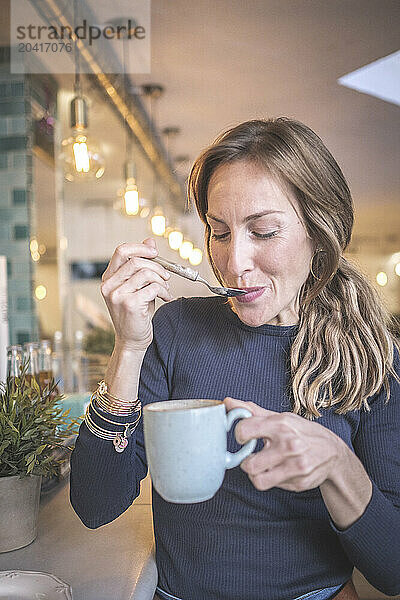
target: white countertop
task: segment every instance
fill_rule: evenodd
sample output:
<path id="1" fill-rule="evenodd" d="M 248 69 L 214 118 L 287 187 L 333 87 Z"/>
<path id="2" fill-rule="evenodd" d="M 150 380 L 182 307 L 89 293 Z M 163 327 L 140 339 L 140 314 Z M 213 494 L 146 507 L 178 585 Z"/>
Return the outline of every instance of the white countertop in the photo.
<path id="1" fill-rule="evenodd" d="M 151 486 L 149 476 L 142 483 L 141 494 L 127 511 L 113 522 L 95 530 L 90 530 L 83 525 L 71 507 L 69 500 L 69 485 L 65 482 L 41 500 L 37 538 L 32 544 L 19 550 L 0 554 L 0 571 L 11 570 L 43 571 L 54 575 L 69 584 L 72 588 L 74 600 L 152 600 L 157 580 L 157 572 L 152 553 L 153 545 L 153 537 L 151 507 Z M 356 570 L 354 580 L 358 593 L 363 600 L 371 599 L 390 598 L 373 589 Z M 400 597 L 395 595 L 392 600 Z"/>
<path id="2" fill-rule="evenodd" d="M 41 500 L 37 538 L 33 543 L 22 549 L 0 554 L 0 570 L 13 570 L 42 571 L 53 574 L 71 586 L 74 600 L 152 600 L 157 578 L 156 567 L 152 556 L 153 540 L 150 481 L 147 477 L 143 482 L 141 495 L 129 509 L 115 521 L 96 530 L 90 530 L 83 525 L 71 507 L 69 500 L 69 486 L 67 482 L 59 485 L 56 489 Z"/>

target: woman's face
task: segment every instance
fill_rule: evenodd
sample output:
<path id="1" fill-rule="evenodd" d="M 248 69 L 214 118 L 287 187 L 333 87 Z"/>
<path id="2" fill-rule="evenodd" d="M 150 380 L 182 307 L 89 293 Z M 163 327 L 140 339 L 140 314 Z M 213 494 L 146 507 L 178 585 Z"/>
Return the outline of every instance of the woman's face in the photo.
<path id="1" fill-rule="evenodd" d="M 249 288 L 249 294 L 229 299 L 233 310 L 243 322 L 251 326 L 258 326 L 263 324 L 290 325 L 298 323 L 298 294 L 310 271 L 310 261 L 314 251 L 314 246 L 301 221 L 298 203 L 292 192 L 277 183 L 261 166 L 243 161 L 221 165 L 212 175 L 208 189 L 208 209 L 206 217 L 211 229 L 210 249 L 211 257 L 226 287 Z"/>

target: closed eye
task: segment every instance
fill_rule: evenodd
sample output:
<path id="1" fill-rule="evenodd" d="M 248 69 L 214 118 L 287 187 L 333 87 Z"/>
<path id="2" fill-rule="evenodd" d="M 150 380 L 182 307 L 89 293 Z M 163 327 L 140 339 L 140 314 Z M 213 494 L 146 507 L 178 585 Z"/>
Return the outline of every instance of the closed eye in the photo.
<path id="1" fill-rule="evenodd" d="M 260 239 L 268 239 L 273 237 L 278 234 L 278 230 L 266 233 L 251 232 L 256 237 Z"/>
<path id="2" fill-rule="evenodd" d="M 278 231 L 278 230 L 266 233 L 260 233 L 253 231 L 251 232 L 253 236 L 259 239 L 269 239 L 277 235 Z M 219 234 L 211 234 L 211 239 L 216 240 L 226 240 L 230 233 L 231 232 L 225 232 L 227 233 Z"/>

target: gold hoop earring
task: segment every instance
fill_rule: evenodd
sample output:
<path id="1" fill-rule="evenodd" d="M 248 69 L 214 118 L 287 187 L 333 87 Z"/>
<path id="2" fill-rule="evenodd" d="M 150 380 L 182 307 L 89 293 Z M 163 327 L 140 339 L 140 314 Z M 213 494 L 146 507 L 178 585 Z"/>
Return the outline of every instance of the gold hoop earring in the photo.
<path id="1" fill-rule="evenodd" d="M 316 275 L 313 270 L 313 261 L 315 257 L 319 252 L 323 252 L 322 251 L 321 249 L 317 249 L 313 256 L 311 257 L 310 262 L 310 272 L 313 277 L 318 281 L 321 281 L 321 278 Z"/>

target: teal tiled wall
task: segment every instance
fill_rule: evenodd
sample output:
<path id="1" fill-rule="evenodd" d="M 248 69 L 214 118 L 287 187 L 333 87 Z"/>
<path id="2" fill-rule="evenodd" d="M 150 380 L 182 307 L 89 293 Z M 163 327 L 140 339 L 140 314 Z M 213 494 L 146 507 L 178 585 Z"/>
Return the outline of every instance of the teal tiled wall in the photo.
<path id="1" fill-rule="evenodd" d="M 29 244 L 32 233 L 31 205 L 33 201 L 32 188 L 32 133 L 30 109 L 30 82 L 22 75 L 10 74 L 4 64 L 0 68 L 0 255 L 7 256 L 10 343 L 21 343 L 38 338 L 38 322 L 35 304 L 33 297 L 33 285 L 34 265 L 31 259 Z"/>

